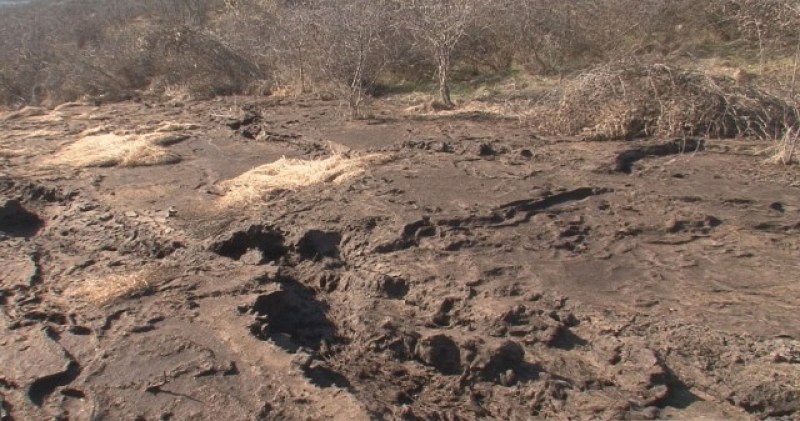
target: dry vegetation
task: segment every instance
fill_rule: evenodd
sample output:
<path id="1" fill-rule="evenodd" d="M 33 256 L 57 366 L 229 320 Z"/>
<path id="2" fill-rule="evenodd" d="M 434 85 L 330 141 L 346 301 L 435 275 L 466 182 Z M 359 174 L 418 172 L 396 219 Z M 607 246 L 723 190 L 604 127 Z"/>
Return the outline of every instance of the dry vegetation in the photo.
<path id="1" fill-rule="evenodd" d="M 790 103 L 751 84 L 738 82 L 731 78 L 713 76 L 702 72 L 671 67 L 663 64 L 647 64 L 623 62 L 613 64 L 584 73 L 565 84 L 562 98 L 559 104 L 553 107 L 553 116 L 545 121 L 551 132 L 573 134 L 588 133 L 593 139 L 627 139 L 650 136 L 705 136 L 721 138 L 744 137 L 749 136 L 768 139 L 779 138 L 798 124 L 797 109 Z"/>
<path id="2" fill-rule="evenodd" d="M 8 6 L 0 17 L 0 101 L 11 108 L 55 104 L 82 99 L 98 102 L 150 96 L 184 99 L 239 93 L 260 94 L 315 93 L 338 96 L 349 105 L 354 118 L 365 114 L 363 107 L 375 96 L 412 90 L 436 97 L 421 109 L 438 112 L 464 106 L 471 90 L 499 80 L 557 80 L 546 95 L 525 97 L 525 90 L 512 89 L 496 94 L 513 98 L 513 114 L 535 122 L 540 128 L 564 134 L 588 133 L 591 138 L 604 139 L 659 135 L 751 136 L 779 140 L 797 128 L 797 81 L 800 58 L 800 2 L 796 0 L 605 0 L 593 2 L 553 2 L 545 0 L 426 0 L 410 2 L 394 0 L 193 0 L 120 2 L 111 0 L 83 0 Z M 498 107 L 472 103 L 474 109 Z M 37 108 L 24 108 L 22 114 L 36 112 Z"/>
<path id="3" fill-rule="evenodd" d="M 44 160 L 44 165 L 63 165 L 75 167 L 99 167 L 122 166 L 128 167 L 160 165 L 174 163 L 180 161 L 180 155 L 170 151 L 165 147 L 185 139 L 186 135 L 157 133 L 141 135 L 122 135 L 110 133 L 100 134 L 95 131 L 89 131 L 81 138 L 58 151 L 52 156 Z"/>
<path id="4" fill-rule="evenodd" d="M 339 184 L 352 179 L 362 174 L 369 165 L 375 165 L 387 161 L 387 156 L 376 154 L 350 157 L 342 154 L 333 154 L 327 158 L 316 160 L 303 160 L 282 158 L 276 161 L 253 169 L 231 180 L 226 181 L 220 186 L 225 190 L 225 194 L 220 200 L 221 206 L 239 205 L 262 201 L 265 195 L 272 191 L 285 190 L 294 190 L 317 184 Z"/>
<path id="5" fill-rule="evenodd" d="M 19 149 L 12 149 L 0 148 L 0 158 L 11 158 L 16 157 L 25 156 L 29 153 L 25 150 Z"/>
<path id="6" fill-rule="evenodd" d="M 44 115 L 46 112 L 45 110 L 39 107 L 27 106 L 19 110 L 10 112 L 2 116 L 2 121 L 11 121 L 27 117 L 31 117 Z"/>
<path id="7" fill-rule="evenodd" d="M 152 278 L 155 272 L 151 269 L 136 272 L 132 273 L 108 274 L 110 275 L 89 279 L 83 279 L 79 281 L 75 287 L 66 292 L 66 296 L 98 306 L 108 304 L 120 299 L 144 292 L 151 286 L 150 278 Z"/>

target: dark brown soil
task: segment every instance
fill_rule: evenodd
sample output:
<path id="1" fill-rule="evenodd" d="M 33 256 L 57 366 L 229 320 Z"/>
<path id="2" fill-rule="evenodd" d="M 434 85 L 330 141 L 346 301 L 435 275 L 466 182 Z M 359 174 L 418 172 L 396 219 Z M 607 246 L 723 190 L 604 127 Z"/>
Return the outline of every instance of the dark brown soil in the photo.
<path id="1" fill-rule="evenodd" d="M 539 138 L 518 122 L 482 117 L 405 117 L 389 105 L 379 105 L 376 120 L 344 122 L 337 104 L 308 100 L 284 101 L 232 98 L 214 101 L 156 105 L 137 103 L 71 108 L 58 118 L 32 117 L 0 123 L 0 148 L 28 151 L 0 159 L 0 420 L 53 419 L 88 420 L 111 419 L 623 419 L 797 419 L 800 414 L 800 182 L 797 169 L 762 163 L 762 158 L 730 152 L 735 142 L 663 139 L 629 142 L 586 142 L 570 138 Z M 100 123 L 123 131 L 168 120 L 199 124 L 188 140 L 169 148 L 184 158 L 176 165 L 130 168 L 63 169 L 40 166 L 41 159 Z M 326 156 L 331 149 L 387 153 L 392 159 L 343 184 L 272 193 L 262 203 L 226 209 L 217 206 L 218 183 L 283 156 L 310 159 Z M 147 282 L 127 296 L 106 303 L 75 295 L 86 280 L 138 272 L 149 267 Z"/>

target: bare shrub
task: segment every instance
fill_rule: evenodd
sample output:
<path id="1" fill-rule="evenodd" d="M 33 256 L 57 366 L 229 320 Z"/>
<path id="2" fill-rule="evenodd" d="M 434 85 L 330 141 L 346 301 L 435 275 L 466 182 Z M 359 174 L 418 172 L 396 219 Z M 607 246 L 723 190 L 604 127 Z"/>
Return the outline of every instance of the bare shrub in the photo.
<path id="1" fill-rule="evenodd" d="M 450 71 L 452 67 L 453 51 L 466 34 L 468 29 L 474 18 L 480 14 L 478 7 L 480 3 L 469 0 L 417 0 L 403 4 L 404 27 L 412 33 L 424 47 L 428 49 L 437 64 L 437 74 L 440 99 L 445 106 L 450 107 L 454 106 L 450 93 Z"/>
<path id="2" fill-rule="evenodd" d="M 315 90 L 345 98 L 354 117 L 371 94 L 425 88 L 429 80 L 436 80 L 440 106 L 452 108 L 450 86 L 454 73 L 463 80 L 486 81 L 523 72 L 568 78 L 586 71 L 567 90 L 580 90 L 581 84 L 621 85 L 613 77 L 640 79 L 635 70 L 623 72 L 618 65 L 603 66 L 631 56 L 639 60 L 704 65 L 695 58 L 731 59 L 727 67 L 748 67 L 752 51 L 759 51 L 760 62 L 782 67 L 782 72 L 758 72 L 753 83 L 779 84 L 787 97 L 797 97 L 796 82 L 800 58 L 800 5 L 796 0 L 609 0 L 556 2 L 549 0 L 280 0 L 75 0 L 58 2 L 39 2 L 6 8 L 0 14 L 0 103 L 16 108 L 37 104 L 52 105 L 85 97 L 96 102 L 127 99 L 150 93 L 168 96 L 206 97 L 238 93 L 303 93 Z M 699 97 L 694 92 L 708 92 L 713 99 L 733 94 L 737 105 L 756 88 L 742 86 L 731 92 L 725 80 L 704 79 L 676 68 L 675 72 L 660 72 L 652 68 L 646 77 L 656 82 L 678 78 L 678 87 L 669 91 L 681 97 Z M 617 117 L 619 127 L 608 133 L 651 132 L 654 124 L 661 130 L 670 126 L 668 113 L 657 112 L 662 120 L 646 122 L 647 129 L 622 128 L 640 123 L 638 117 L 625 117 L 629 103 L 612 95 L 615 100 L 594 108 Z M 687 131 L 718 133 L 729 131 L 707 121 L 710 126 Z M 667 87 L 657 85 L 654 90 L 666 96 Z M 603 72 L 611 73 L 609 81 L 602 83 Z M 744 134 L 768 130 L 747 128 Z M 794 57 L 794 71 L 785 63 Z M 610 112 L 616 106 L 622 114 Z M 675 114 L 675 121 L 687 120 Z"/>
<path id="3" fill-rule="evenodd" d="M 800 4 L 793 0 L 725 0 L 717 3 L 717 12 L 725 24 L 734 31 L 736 35 L 757 44 L 762 66 L 771 53 L 777 49 L 788 48 L 793 49 L 800 37 Z"/>
<path id="4" fill-rule="evenodd" d="M 588 133 L 593 139 L 630 139 L 643 136 L 679 136 L 694 135 L 727 138 L 739 136 L 751 136 L 770 139 L 780 136 L 798 121 L 798 110 L 787 102 L 752 85 L 742 85 L 729 78 L 711 76 L 701 72 L 675 68 L 663 64 L 649 65 L 627 61 L 600 67 L 585 73 L 566 84 L 560 101 L 550 123 L 550 131 L 573 134 Z"/>
<path id="5" fill-rule="evenodd" d="M 162 57 L 154 64 L 155 68 L 153 82 L 159 87 L 179 86 L 184 88 L 192 95 L 206 98 L 218 95 L 226 95 L 240 92 L 246 88 L 250 82 L 263 77 L 261 70 L 253 63 L 230 48 L 212 34 L 189 27 L 180 28 L 159 28 L 148 36 L 146 48 Z"/>
<path id="6" fill-rule="evenodd" d="M 241 91 L 264 72 L 205 28 L 212 11 L 221 7 L 222 2 L 215 0 L 145 0 L 137 2 L 123 2 L 108 0 L 86 0 L 42 5 L 36 4 L 17 6 L 0 17 L 0 99 L 7 104 L 54 104 L 87 96 L 108 100 L 127 99 L 137 91 L 152 88 L 163 91 L 166 86 L 178 86 L 193 94 L 204 97 Z"/>
<path id="7" fill-rule="evenodd" d="M 320 70 L 327 81 L 336 89 L 342 91 L 347 99 L 352 117 L 360 117 L 361 106 L 367 91 L 371 89 L 385 63 L 384 44 L 386 37 L 386 31 L 391 25 L 386 2 L 374 0 L 320 1 L 315 9 L 316 19 L 311 29 L 313 34 L 314 51 L 318 53 Z"/>
<path id="8" fill-rule="evenodd" d="M 307 1 L 289 2 L 284 5 L 279 4 L 274 7 L 274 20 L 273 27 L 274 31 L 270 33 L 271 56 L 275 59 L 276 69 L 275 67 L 276 84 L 283 86 L 292 85 L 298 86 L 299 93 L 305 93 L 309 91 L 319 73 L 314 70 L 318 68 L 317 63 L 318 56 L 314 53 L 315 49 L 314 34 L 312 30 L 316 17 L 313 9 Z"/>

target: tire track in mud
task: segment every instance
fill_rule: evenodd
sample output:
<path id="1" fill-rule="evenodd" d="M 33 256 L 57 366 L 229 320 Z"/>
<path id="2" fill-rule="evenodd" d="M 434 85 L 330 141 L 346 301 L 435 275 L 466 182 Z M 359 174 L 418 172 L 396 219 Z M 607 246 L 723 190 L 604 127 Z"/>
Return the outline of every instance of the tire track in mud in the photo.
<path id="1" fill-rule="evenodd" d="M 666 143 L 634 148 L 626 150 L 618 154 L 615 159 L 613 169 L 614 171 L 629 174 L 633 171 L 633 166 L 636 162 L 649 157 L 660 157 L 679 154 L 686 152 L 695 152 L 704 150 L 705 141 L 701 139 L 679 139 Z"/>
<path id="2" fill-rule="evenodd" d="M 36 379 L 28 388 L 27 394 L 29 398 L 36 406 L 41 407 L 50 395 L 52 395 L 59 387 L 63 387 L 69 385 L 79 377 L 82 371 L 81 367 L 72 355 L 59 344 L 59 335 L 51 329 L 45 329 L 44 331 L 47 337 L 61 348 L 67 364 L 65 369 L 61 372 L 52 374 Z"/>

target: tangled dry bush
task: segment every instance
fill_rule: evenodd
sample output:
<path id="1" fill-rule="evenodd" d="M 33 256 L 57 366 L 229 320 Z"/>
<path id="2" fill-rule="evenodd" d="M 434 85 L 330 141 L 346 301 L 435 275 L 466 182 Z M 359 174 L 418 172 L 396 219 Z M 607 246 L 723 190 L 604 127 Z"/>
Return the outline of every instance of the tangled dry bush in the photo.
<path id="1" fill-rule="evenodd" d="M 746 136 L 768 139 L 779 138 L 798 123 L 798 109 L 790 103 L 747 82 L 738 82 L 732 78 L 713 76 L 698 71 L 675 68 L 661 64 L 650 65 L 625 61 L 606 65 L 585 73 L 565 84 L 561 98 L 553 113 L 542 122 L 542 128 L 549 132 L 574 135 L 583 134 L 594 140 L 627 139 L 648 136 L 705 136 L 719 138 Z"/>

